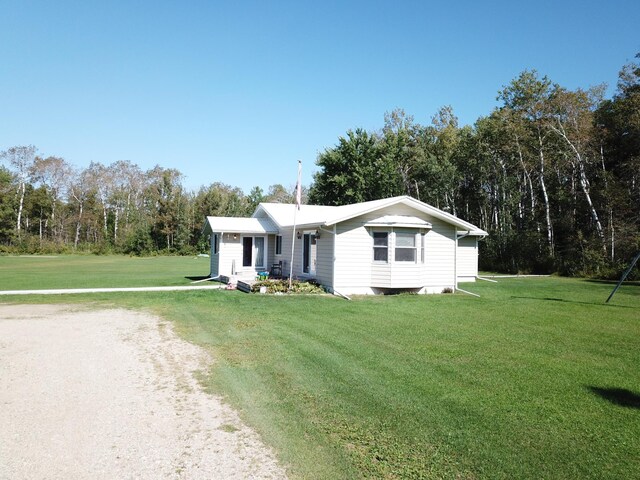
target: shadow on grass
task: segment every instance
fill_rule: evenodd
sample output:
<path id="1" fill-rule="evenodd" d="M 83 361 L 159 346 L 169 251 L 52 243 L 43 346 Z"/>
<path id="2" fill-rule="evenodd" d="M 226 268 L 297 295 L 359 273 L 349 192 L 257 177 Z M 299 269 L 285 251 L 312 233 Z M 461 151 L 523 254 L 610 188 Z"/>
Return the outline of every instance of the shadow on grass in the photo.
<path id="1" fill-rule="evenodd" d="M 605 399 L 614 404 L 625 407 L 637 409 L 640 409 L 640 394 L 631 391 L 626 389 L 618 388 L 606 388 L 590 386 L 588 388 L 592 393 Z"/>
<path id="2" fill-rule="evenodd" d="M 209 275 L 204 275 L 206 276 L 187 276 L 183 277 L 189 280 L 194 281 L 204 280 L 209 278 Z"/>
<path id="3" fill-rule="evenodd" d="M 606 304 L 604 299 L 600 302 L 589 302 L 570 300 L 560 298 L 546 297 L 539 297 L 517 296 L 511 296 L 512 299 L 539 300 L 558 302 L 562 303 L 577 304 L 599 306 L 605 306 L 609 308 L 613 307 L 620 308 L 636 308 L 631 306 L 626 306 L 611 304 Z"/>

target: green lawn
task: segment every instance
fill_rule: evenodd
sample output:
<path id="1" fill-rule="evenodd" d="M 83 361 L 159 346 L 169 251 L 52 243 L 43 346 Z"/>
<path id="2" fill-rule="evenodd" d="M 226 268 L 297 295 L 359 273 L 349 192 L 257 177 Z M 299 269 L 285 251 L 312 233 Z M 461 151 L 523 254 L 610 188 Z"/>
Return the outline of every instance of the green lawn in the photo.
<path id="1" fill-rule="evenodd" d="M 202 378 L 209 389 L 222 393 L 279 453 L 294 478 L 640 478 L 640 285 L 624 285 L 609 305 L 603 305 L 613 284 L 556 278 L 529 278 L 467 284 L 462 287 L 481 295 L 481 299 L 463 295 L 407 296 L 357 298 L 350 302 L 334 297 L 248 295 L 237 292 L 222 291 L 7 298 L 0 301 L 91 302 L 149 309 L 173 320 L 182 336 L 211 350 L 217 361 Z M 179 274 L 176 280 L 205 274 L 209 267 L 185 258 L 181 272 L 193 265 L 193 271 Z M 129 275 L 137 273 L 139 259 L 132 259 Z"/>
<path id="2" fill-rule="evenodd" d="M 0 290 L 22 290 L 60 288 L 81 288 L 163 286 L 188 285 L 193 281 L 186 277 L 208 276 L 209 271 L 209 259 L 205 257 L 180 257 L 176 256 L 154 257 L 132 257 L 111 255 L 105 256 L 79 255 L 35 256 L 0 256 Z"/>

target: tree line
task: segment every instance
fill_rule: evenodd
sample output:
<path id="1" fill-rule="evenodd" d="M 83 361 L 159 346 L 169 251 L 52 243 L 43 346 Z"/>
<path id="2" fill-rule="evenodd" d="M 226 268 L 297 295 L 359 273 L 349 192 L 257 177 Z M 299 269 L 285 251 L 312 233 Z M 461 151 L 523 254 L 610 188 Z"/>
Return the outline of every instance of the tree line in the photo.
<path id="1" fill-rule="evenodd" d="M 333 147 L 320 154 L 317 162 L 320 167 L 309 194 L 311 203 L 338 205 L 398 195 L 410 195 L 478 225 L 491 234 L 481 243 L 480 268 L 511 272 L 560 273 L 574 275 L 617 276 L 640 249 L 640 64 L 631 62 L 620 71 L 616 94 L 610 99 L 604 98 L 605 86 L 570 90 L 533 71 L 525 71 L 498 92 L 499 106 L 472 126 L 460 127 L 451 107 L 443 107 L 433 117 L 430 125 L 421 125 L 400 109 L 387 113 L 381 131 L 370 132 L 360 129 L 350 131 Z"/>
<path id="2" fill-rule="evenodd" d="M 512 272 L 558 272 L 571 275 L 616 276 L 640 247 L 640 66 L 636 60 L 622 67 L 613 98 L 604 98 L 605 86 L 568 89 L 533 71 L 524 71 L 498 92 L 499 106 L 470 126 L 460 126 L 451 107 L 442 107 L 425 126 L 399 108 L 385 114 L 381 130 L 352 129 L 317 157 L 318 170 L 308 191 L 308 203 L 338 205 L 407 194 L 468 220 L 491 234 L 481 244 L 481 268 Z M 80 251 L 146 254 L 155 252 L 192 253 L 206 250 L 206 240 L 199 234 L 205 215 L 249 216 L 260 201 L 293 202 L 292 189 L 273 184 L 266 193 L 258 186 L 246 195 L 241 189 L 217 182 L 193 192 L 185 189 L 180 171 L 158 167 L 145 171 L 128 160 L 107 165 L 96 163 L 78 169 L 59 157 L 39 157 L 34 146 L 18 146 L 0 153 L 0 252 L 53 252 Z"/>
<path id="3" fill-rule="evenodd" d="M 293 202 L 293 195 L 281 184 L 272 185 L 265 194 L 258 186 L 246 196 L 241 189 L 217 182 L 196 191 L 185 190 L 180 170 L 158 166 L 146 171 L 129 161 L 119 161 L 109 165 L 93 162 L 87 168 L 76 168 L 62 158 L 54 156 L 40 157 L 35 146 L 16 146 L 0 153 L 4 165 L 0 165 L 0 253 L 67 253 L 71 252 L 120 253 L 141 255 L 154 253 L 191 254 L 207 250 L 206 239 L 201 238 L 200 232 L 206 215 L 232 216 L 248 216 L 261 201 Z"/>

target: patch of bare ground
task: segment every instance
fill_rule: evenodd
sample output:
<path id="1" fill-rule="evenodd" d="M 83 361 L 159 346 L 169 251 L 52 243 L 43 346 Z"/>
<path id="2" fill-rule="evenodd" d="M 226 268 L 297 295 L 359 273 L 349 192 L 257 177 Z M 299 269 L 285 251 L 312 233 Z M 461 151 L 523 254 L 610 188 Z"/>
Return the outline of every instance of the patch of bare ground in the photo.
<path id="1" fill-rule="evenodd" d="M 38 305 L 0 305 L 0 479 L 132 478 L 141 479 L 285 479 L 285 473 L 273 454 L 221 399 L 204 392 L 196 380 L 197 372 L 206 368 L 212 360 L 203 350 L 178 338 L 169 323 L 153 316 L 124 310 L 83 311 L 77 307 Z"/>

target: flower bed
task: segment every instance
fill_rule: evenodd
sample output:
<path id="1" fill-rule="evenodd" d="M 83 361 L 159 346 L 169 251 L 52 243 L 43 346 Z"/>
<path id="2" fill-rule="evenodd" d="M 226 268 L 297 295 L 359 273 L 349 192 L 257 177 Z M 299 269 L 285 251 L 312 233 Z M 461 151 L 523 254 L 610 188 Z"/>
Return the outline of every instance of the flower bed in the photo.
<path id="1" fill-rule="evenodd" d="M 261 291 L 261 287 L 266 287 L 266 293 L 274 294 L 277 293 L 302 294 L 321 294 L 326 293 L 323 287 L 314 281 L 305 281 L 293 280 L 291 286 L 291 290 L 289 287 L 289 280 L 266 280 L 261 280 L 254 283 L 251 288 L 253 293 L 258 293 Z"/>

